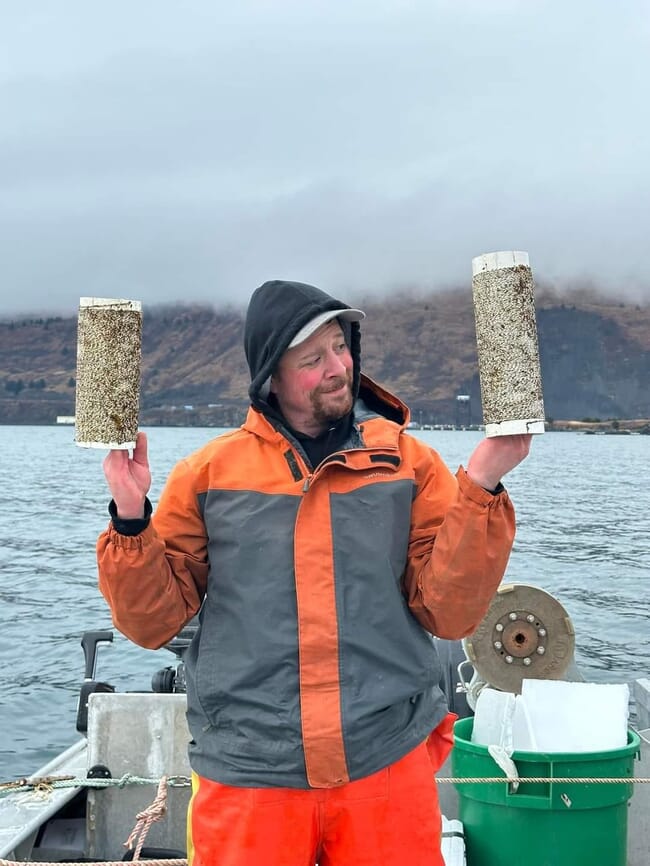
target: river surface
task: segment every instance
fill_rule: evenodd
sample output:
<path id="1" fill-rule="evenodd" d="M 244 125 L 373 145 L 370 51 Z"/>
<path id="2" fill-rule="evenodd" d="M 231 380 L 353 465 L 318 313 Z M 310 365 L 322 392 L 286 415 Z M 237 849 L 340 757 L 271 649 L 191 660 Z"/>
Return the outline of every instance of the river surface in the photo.
<path id="1" fill-rule="evenodd" d="M 30 774 L 78 737 L 75 727 L 78 692 L 85 673 L 80 639 L 84 630 L 112 628 L 109 612 L 96 586 L 95 540 L 108 521 L 106 489 L 101 465 L 105 452 L 75 447 L 73 427 L 0 427 L 0 747 L 0 781 Z M 517 510 L 518 530 L 505 581 L 532 584 L 554 595 L 567 611 L 576 630 L 576 662 L 586 680 L 597 682 L 627 682 L 650 675 L 650 570 L 649 495 L 650 437 L 549 432 L 534 439 L 531 456 L 505 479 Z M 168 650 L 141 650 L 115 632 L 114 643 L 100 646 L 96 675 L 121 690 L 150 690 L 152 674 L 177 660 Z M 151 498 L 155 502 L 167 474 L 176 461 L 222 431 L 212 428 L 153 428 L 148 430 L 154 479 Z M 452 469 L 464 463 L 483 433 L 468 431 L 414 431 L 439 452 Z"/>

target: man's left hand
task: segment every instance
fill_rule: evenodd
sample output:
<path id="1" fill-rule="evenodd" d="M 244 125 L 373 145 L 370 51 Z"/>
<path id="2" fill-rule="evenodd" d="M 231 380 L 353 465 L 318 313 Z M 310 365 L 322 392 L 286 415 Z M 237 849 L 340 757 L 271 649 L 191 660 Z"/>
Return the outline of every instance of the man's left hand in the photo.
<path id="1" fill-rule="evenodd" d="M 532 434 L 514 434 L 485 438 L 477 446 L 470 457 L 467 466 L 466 471 L 471 480 L 480 486 L 491 491 L 495 490 L 503 477 L 525 459 L 531 448 Z"/>

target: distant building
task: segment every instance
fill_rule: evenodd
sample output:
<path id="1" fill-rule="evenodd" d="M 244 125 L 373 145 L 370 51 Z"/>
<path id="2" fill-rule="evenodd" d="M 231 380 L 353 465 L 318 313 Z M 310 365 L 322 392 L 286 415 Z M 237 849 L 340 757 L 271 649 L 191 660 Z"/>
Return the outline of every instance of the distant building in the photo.
<path id="1" fill-rule="evenodd" d="M 455 427 L 469 427 L 471 424 L 471 399 L 469 395 L 461 394 L 456 396 Z"/>
<path id="2" fill-rule="evenodd" d="M 65 415 L 60 415 L 56 417 L 56 424 L 75 425 L 75 416 Z"/>

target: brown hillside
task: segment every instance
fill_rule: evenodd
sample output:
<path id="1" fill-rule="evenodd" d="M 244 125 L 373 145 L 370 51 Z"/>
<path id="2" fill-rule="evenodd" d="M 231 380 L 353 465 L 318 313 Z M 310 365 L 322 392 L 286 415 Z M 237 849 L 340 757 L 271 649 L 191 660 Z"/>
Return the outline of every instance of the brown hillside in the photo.
<path id="1" fill-rule="evenodd" d="M 546 412 L 557 419 L 650 417 L 650 393 L 646 386 L 650 372 L 650 307 L 611 300 L 585 290 L 562 296 L 541 288 L 537 298 L 537 315 Z M 414 417 L 440 424 L 453 422 L 457 394 L 470 394 L 474 422 L 480 421 L 480 399 L 472 301 L 469 289 L 424 295 L 404 292 L 382 299 L 368 297 L 353 300 L 368 313 L 363 328 L 362 352 L 365 372 L 399 394 L 412 407 Z M 242 347 L 243 311 L 232 308 L 218 309 L 193 304 L 144 309 L 141 420 L 143 424 L 239 423 L 247 404 L 248 375 Z M 74 413 L 74 380 L 76 372 L 76 316 L 0 321 L 0 423 L 55 423 L 56 416 Z"/>

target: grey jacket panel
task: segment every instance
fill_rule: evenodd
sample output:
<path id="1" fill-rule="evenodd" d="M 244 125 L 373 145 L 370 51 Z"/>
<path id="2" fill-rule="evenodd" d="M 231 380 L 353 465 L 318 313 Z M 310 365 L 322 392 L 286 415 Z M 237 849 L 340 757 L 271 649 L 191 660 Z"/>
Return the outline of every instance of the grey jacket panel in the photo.
<path id="1" fill-rule="evenodd" d="M 357 778 L 385 766 L 388 755 L 391 762 L 419 743 L 446 714 L 446 702 L 439 688 L 440 666 L 433 640 L 414 619 L 403 595 L 400 581 L 406 565 L 411 502 L 416 492 L 413 483 L 403 480 L 371 483 L 355 494 L 330 496 L 334 540 L 336 592 L 339 629 L 342 719 L 350 778 Z M 353 557 L 339 553 L 352 549 L 356 551 Z M 376 553 L 385 550 L 385 558 L 379 561 Z"/>
<path id="2" fill-rule="evenodd" d="M 204 745 L 193 755 L 196 771 L 233 785 L 255 776 L 260 784 L 307 786 L 302 745 L 299 699 L 297 613 L 293 564 L 293 540 L 285 527 L 293 525 L 301 497 L 270 495 L 249 491 L 228 491 L 210 490 L 204 498 L 203 514 L 209 537 L 208 555 L 212 566 L 205 600 L 200 615 L 201 628 L 186 657 L 189 706 L 200 706 L 204 715 L 189 720 L 195 741 Z M 206 737 L 214 743 L 209 747 L 202 742 Z"/>

